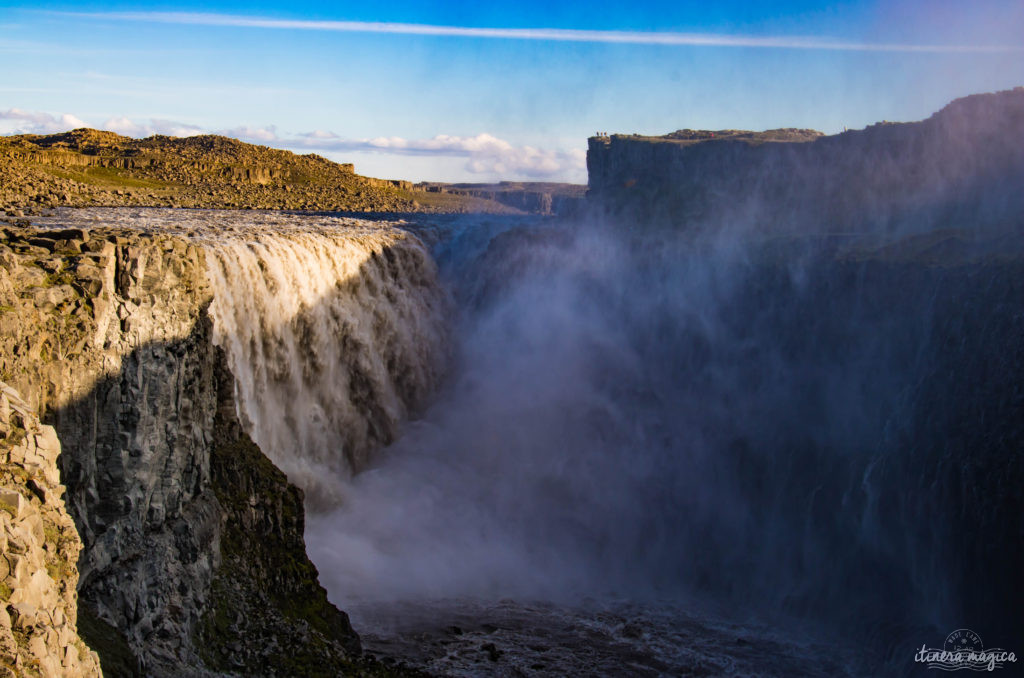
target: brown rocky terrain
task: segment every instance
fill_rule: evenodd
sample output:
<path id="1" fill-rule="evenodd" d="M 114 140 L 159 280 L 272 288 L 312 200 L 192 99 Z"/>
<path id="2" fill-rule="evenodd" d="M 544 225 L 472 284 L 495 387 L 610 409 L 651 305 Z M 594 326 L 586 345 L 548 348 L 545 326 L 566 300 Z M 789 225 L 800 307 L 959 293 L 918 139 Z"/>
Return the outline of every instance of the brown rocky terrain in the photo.
<path id="1" fill-rule="evenodd" d="M 23 135 L 0 137 L 0 212 L 17 217 L 50 207 L 135 206 L 375 212 L 508 212 L 514 210 L 493 200 L 461 194 L 426 193 L 406 181 L 374 179 L 356 174 L 351 164 L 339 164 L 314 154 L 298 155 L 287 151 L 250 144 L 222 136 L 208 135 L 179 138 L 157 135 L 140 140 L 113 133 L 84 128 L 53 135 Z"/>

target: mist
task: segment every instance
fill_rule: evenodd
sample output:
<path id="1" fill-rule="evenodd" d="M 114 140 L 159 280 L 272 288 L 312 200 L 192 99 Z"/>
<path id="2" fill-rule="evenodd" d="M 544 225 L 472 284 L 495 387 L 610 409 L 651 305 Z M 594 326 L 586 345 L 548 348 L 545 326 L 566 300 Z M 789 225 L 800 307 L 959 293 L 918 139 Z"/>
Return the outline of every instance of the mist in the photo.
<path id="1" fill-rule="evenodd" d="M 460 310 L 453 330 L 454 360 L 437 400 L 366 471 L 349 481 L 341 508 L 308 517 L 307 542 L 324 584 L 338 604 L 459 598 L 576 601 L 589 597 L 643 601 L 725 600 L 737 615 L 801 618 L 875 642 L 881 654 L 913 632 L 953 625 L 964 614 L 963 514 L 950 486 L 964 479 L 943 461 L 951 452 L 947 435 L 976 397 L 952 385 L 980 368 L 965 359 L 951 376 L 941 372 L 951 317 L 959 312 L 946 303 L 951 288 L 966 294 L 979 280 L 913 264 L 855 260 L 845 248 L 797 237 L 769 246 L 751 234 L 723 228 L 721 236 L 697 239 L 676 229 L 639 233 L 628 224 L 591 219 L 580 222 L 498 229 L 485 248 L 479 223 L 436 246 L 443 279 Z M 958 327 L 969 351 L 1006 338 Z M 994 432 L 967 432 L 967 445 Z M 989 510 L 967 500 L 970 517 Z M 972 449 L 975 458 L 999 451 Z"/>
<path id="2" fill-rule="evenodd" d="M 305 226 L 210 241 L 213 329 L 236 377 L 235 404 L 248 433 L 306 494 L 306 545 L 333 603 L 350 613 L 371 648 L 417 604 L 425 625 L 442 631 L 452 617 L 481 621 L 473 606 L 505 603 L 519 630 L 503 639 L 526 668 L 537 611 L 513 608 L 542 602 L 568 611 L 593 602 L 648 612 L 667 607 L 660 650 L 642 649 L 655 672 L 735 655 L 734 634 L 698 660 L 673 654 L 685 649 L 676 612 L 698 615 L 688 634 L 709 628 L 712 613 L 741 624 L 767 624 L 784 637 L 821 636 L 854 649 L 874 676 L 907 666 L 907 648 L 968 626 L 996 645 L 1020 637 L 1019 564 L 1024 403 L 1019 385 L 1024 331 L 1020 230 L 1020 109 L 1024 90 L 961 99 L 920 124 L 878 126 L 802 143 L 703 142 L 693 145 L 623 136 L 591 138 L 588 204 L 573 217 L 416 216 L 377 225 L 323 215 L 312 233 Z M 623 666 L 626 622 L 616 621 L 607 669 Z M 585 662 L 595 647 L 588 635 L 556 673 Z M 419 663 L 433 645 L 417 641 L 404 655 Z M 424 626 L 395 631 L 391 637 L 417 638 Z M 744 660 L 759 668 L 764 655 L 754 652 Z"/>

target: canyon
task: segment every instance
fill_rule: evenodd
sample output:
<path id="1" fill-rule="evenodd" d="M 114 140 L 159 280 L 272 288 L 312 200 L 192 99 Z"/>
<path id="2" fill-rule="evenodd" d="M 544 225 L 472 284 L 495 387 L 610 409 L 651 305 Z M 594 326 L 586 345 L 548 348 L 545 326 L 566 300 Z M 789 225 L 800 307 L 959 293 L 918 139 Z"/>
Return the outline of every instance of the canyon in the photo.
<path id="1" fill-rule="evenodd" d="M 407 213 L 373 216 L 126 206 L 52 209 L 9 219 L 0 242 L 0 420 L 3 454 L 0 523 L 6 537 L 0 665 L 11 675 L 356 675 L 562 675 L 591 669 L 637 675 L 763 671 L 771 675 L 899 675 L 925 640 L 967 624 L 1008 649 L 1020 638 L 1024 460 L 1024 313 L 1024 88 L 955 101 L 929 119 L 823 136 L 803 130 L 596 137 L 589 140 L 589 194 L 560 217 Z M 542 191 L 518 207 L 558 212 Z"/>

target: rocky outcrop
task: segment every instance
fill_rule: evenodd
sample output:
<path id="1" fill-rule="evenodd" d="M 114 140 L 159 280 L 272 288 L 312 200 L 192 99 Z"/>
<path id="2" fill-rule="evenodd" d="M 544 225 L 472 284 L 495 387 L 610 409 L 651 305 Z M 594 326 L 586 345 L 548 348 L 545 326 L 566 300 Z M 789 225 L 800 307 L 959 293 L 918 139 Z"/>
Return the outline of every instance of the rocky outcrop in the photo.
<path id="1" fill-rule="evenodd" d="M 1 320 L 5 330 L 0 362 L 5 377 L 24 391 L 56 427 L 66 450 L 60 461 L 69 492 L 66 500 L 83 540 L 81 595 L 88 614 L 117 631 L 133 656 L 146 664 L 155 661 L 195 663 L 190 638 L 217 562 L 220 510 L 209 480 L 209 439 L 216 402 L 212 353 L 208 347 L 208 323 L 203 322 L 204 307 L 210 302 L 201 249 L 172 236 L 147 238 L 127 232 L 75 231 L 6 233 L 0 282 L 6 311 Z"/>
<path id="2" fill-rule="evenodd" d="M 770 233 L 848 233 L 925 231 L 939 227 L 1001 228 L 1018 217 L 1024 207 L 1024 198 L 1018 188 L 1024 180 L 1024 87 L 995 94 L 976 95 L 954 101 L 924 122 L 880 124 L 823 138 L 805 134 L 732 133 L 677 133 L 660 138 L 619 135 L 591 137 L 588 150 L 589 199 L 605 210 L 642 223 L 685 225 L 685 229 Z"/>
<path id="3" fill-rule="evenodd" d="M 204 344 L 203 308 L 209 301 L 202 250 L 182 240 L 168 237 L 144 238 L 135 233 L 70 231 L 42 233 L 8 231 L 0 280 L 7 311 L 0 320 L 6 331 L 0 353 L 0 369 L 56 427 L 66 450 L 60 461 L 69 492 L 66 500 L 86 546 L 80 564 L 82 598 L 89 613 L 118 629 L 135 652 L 184 661 L 189 659 L 189 636 L 216 563 L 219 511 L 209 480 L 208 441 L 216 395 L 212 378 L 212 356 Z M 213 546 L 199 553 L 195 543 Z"/>
<path id="4" fill-rule="evenodd" d="M 0 374 L 54 425 L 65 450 L 58 460 L 52 446 L 45 448 L 59 465 L 68 491 L 65 500 L 85 547 L 79 561 L 84 638 L 99 652 L 107 675 L 201 675 L 221 671 L 292 675 L 294 657 L 329 670 L 357 657 L 360 643 L 343 614 L 330 605 L 304 550 L 302 496 L 241 431 L 230 396 L 231 380 L 224 356 L 213 344 L 205 249 L 184 237 L 99 227 L 88 229 L 52 230 L 7 229 L 0 244 Z M 59 492 L 40 488 L 45 501 L 61 504 Z M 74 592 L 72 574 L 55 581 Z M 52 653 L 62 663 L 68 654 Z"/>
<path id="5" fill-rule="evenodd" d="M 412 182 L 403 180 L 390 180 L 384 179 L 366 178 L 365 180 L 368 185 L 380 188 L 399 188 L 408 190 L 412 190 L 414 186 Z"/>
<path id="6" fill-rule="evenodd" d="M 0 676 L 93 677 L 101 675 L 97 656 L 82 642 L 77 629 L 78 611 L 76 587 L 78 580 L 77 559 L 82 545 L 72 520 L 65 508 L 57 463 L 61 448 L 54 429 L 40 423 L 36 412 L 9 386 L 0 381 L 0 565 Z"/>
<path id="7" fill-rule="evenodd" d="M 0 213 L 18 217 L 55 207 L 134 206 L 245 209 L 285 209 L 331 211 L 444 212 L 503 211 L 499 203 L 456 195 L 439 197 L 416 189 L 409 181 L 368 178 L 355 173 L 352 163 L 336 163 L 312 153 L 302 155 L 211 134 L 181 138 L 158 135 L 139 140 L 107 132 L 83 128 L 57 134 L 0 136 Z"/>

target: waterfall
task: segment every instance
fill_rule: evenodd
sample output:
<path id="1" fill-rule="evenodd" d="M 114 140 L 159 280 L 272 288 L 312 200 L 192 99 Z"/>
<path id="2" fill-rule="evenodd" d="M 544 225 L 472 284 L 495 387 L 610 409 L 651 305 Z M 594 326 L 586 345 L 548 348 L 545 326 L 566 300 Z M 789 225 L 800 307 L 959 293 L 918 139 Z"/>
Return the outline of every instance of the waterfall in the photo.
<path id="1" fill-rule="evenodd" d="M 1008 645 L 1019 633 L 1024 401 L 1020 377 L 1024 363 L 1024 259 L 1003 240 L 941 235 L 871 240 L 740 237 L 726 229 L 714 238 L 616 223 L 530 222 L 468 216 L 399 227 L 363 221 L 279 214 L 120 210 L 88 213 L 99 221 L 185 235 L 206 247 L 214 337 L 235 375 L 235 404 L 250 436 L 307 494 L 306 545 L 332 601 L 351 614 L 364 639 L 409 634 L 420 652 L 443 651 L 420 632 L 434 624 L 446 642 L 475 643 L 468 654 L 446 651 L 445 661 L 472 661 L 482 645 L 508 641 L 493 628 L 518 628 L 519 655 L 539 654 L 565 626 L 559 612 L 590 600 L 624 615 L 621 623 L 599 611 L 618 647 L 666 648 L 665 666 L 692 666 L 677 611 L 725 610 L 742 632 L 727 631 L 713 656 L 743 656 L 771 675 L 804 675 L 804 671 L 764 669 L 765 653 L 737 639 L 765 620 L 783 636 L 850 644 L 872 668 L 852 675 L 902 674 L 921 642 L 982 619 L 985 640 Z M 594 624 L 587 620 L 578 655 L 589 663 L 595 653 Z M 409 604 L 427 612 L 410 627 Z M 560 676 L 582 672 L 554 663 Z M 435 258 L 413 232 L 431 241 Z M 432 392 L 445 366 L 444 388 Z"/>
<path id="2" fill-rule="evenodd" d="M 299 486 L 304 488 L 311 505 L 337 503 L 341 486 L 338 480 L 366 466 L 373 450 L 394 440 L 399 423 L 422 403 L 436 381 L 442 351 L 445 302 L 431 257 L 417 237 L 395 228 L 348 220 L 332 225 L 310 222 L 298 228 L 236 233 L 208 240 L 208 276 L 215 295 L 209 311 L 214 323 L 214 341 L 225 351 L 235 379 L 236 403 L 243 425 L 263 451 Z"/>
<path id="3" fill-rule="evenodd" d="M 589 223 L 574 227 L 524 228 L 500 232 L 477 257 L 451 257 L 459 271 L 442 271 L 462 303 L 452 336 L 455 359 L 444 389 L 418 423 L 389 448 L 385 467 L 352 479 L 345 507 L 309 518 L 307 543 L 328 591 L 361 622 L 373 618 L 375 603 L 461 598 L 573 601 L 574 597 L 685 602 L 694 594 L 727 601 L 735 609 L 807 619 L 868 641 L 872 648 L 906 647 L 983 609 L 990 619 L 1011 620 L 1013 606 L 969 588 L 975 557 L 994 573 L 1009 572 L 995 547 L 1014 548 L 1013 497 L 998 481 L 1003 468 L 1010 474 L 1021 427 L 1014 415 L 979 417 L 989 407 L 1018 412 L 1020 309 L 1019 268 L 977 266 L 949 270 L 919 262 L 858 261 L 804 240 L 788 244 L 783 257 L 743 240 L 692 243 L 673 233 L 640 234 Z M 1007 590 L 1011 576 L 1000 574 L 993 592 Z M 971 493 L 971 487 L 997 488 L 990 493 Z"/>

